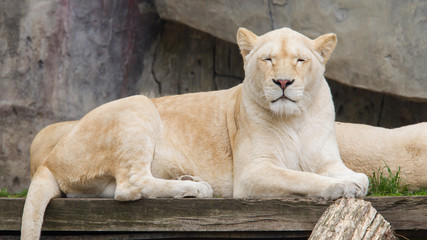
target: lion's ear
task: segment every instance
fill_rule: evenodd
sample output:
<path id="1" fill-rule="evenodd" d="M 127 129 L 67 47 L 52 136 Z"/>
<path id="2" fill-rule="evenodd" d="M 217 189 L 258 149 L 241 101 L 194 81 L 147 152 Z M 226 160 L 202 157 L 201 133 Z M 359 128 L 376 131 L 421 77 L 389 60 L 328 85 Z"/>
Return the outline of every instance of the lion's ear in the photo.
<path id="1" fill-rule="evenodd" d="M 332 33 L 322 35 L 314 40 L 315 46 L 315 51 L 322 57 L 321 61 L 324 65 L 328 61 L 331 55 L 337 44 L 337 37 L 336 35 Z"/>
<path id="2" fill-rule="evenodd" d="M 237 36 L 237 43 L 242 55 L 244 59 L 248 53 L 253 49 L 256 39 L 257 41 L 258 36 L 249 30 L 241 27 L 241 28 L 238 29 Z"/>

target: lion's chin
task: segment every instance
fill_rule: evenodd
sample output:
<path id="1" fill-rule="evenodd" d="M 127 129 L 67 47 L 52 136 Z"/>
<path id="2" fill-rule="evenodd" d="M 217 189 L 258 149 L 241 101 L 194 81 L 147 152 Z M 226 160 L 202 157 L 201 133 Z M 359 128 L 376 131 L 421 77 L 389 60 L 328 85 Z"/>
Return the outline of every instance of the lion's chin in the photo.
<path id="1" fill-rule="evenodd" d="M 293 116 L 301 114 L 301 110 L 296 102 L 292 100 L 284 98 L 281 98 L 277 100 L 270 103 L 270 109 L 274 114 L 282 117 L 287 116 Z"/>
<path id="2" fill-rule="evenodd" d="M 291 99 L 284 95 L 280 96 L 282 97 L 277 98 L 277 99 L 272 101 L 272 103 L 274 103 L 278 101 L 285 101 L 286 100 L 296 103 L 296 101 Z"/>

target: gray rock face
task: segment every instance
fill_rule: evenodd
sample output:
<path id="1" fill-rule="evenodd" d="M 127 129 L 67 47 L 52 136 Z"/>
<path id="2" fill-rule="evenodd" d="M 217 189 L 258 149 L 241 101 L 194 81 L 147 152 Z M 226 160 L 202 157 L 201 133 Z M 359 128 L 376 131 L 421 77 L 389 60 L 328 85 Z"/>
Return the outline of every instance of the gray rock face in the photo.
<path id="1" fill-rule="evenodd" d="M 236 29 L 241 26 L 250 29 L 259 35 L 276 28 L 289 27 L 313 38 L 325 33 L 333 32 L 338 35 L 339 43 L 328 65 L 326 73 L 327 77 L 348 85 L 380 92 L 384 92 L 413 99 L 427 99 L 427 72 L 425 68 L 427 64 L 427 1 L 411 1 L 385 0 L 375 1 L 339 0 L 329 1 L 325 0 L 315 1 L 257 0 L 250 1 L 244 0 L 236 0 L 232 1 L 224 0 L 197 1 L 187 0 L 176 1 L 171 0 L 156 0 L 156 5 L 161 18 L 180 22 L 211 34 L 226 41 L 235 42 Z"/>
<path id="2" fill-rule="evenodd" d="M 154 45 L 161 30 L 160 22 L 153 3 L 149 1 L 85 1 L 19 0 L 17 1 L 0 1 L 0 180 L 0 188 L 7 187 L 12 190 L 19 190 L 28 185 L 29 179 L 29 150 L 30 144 L 36 133 L 43 127 L 54 122 L 66 120 L 78 119 L 94 108 L 104 103 L 129 95 L 143 93 L 150 96 L 159 96 L 158 85 L 153 79 L 143 73 L 151 73 L 151 69 Z M 139 89 L 135 86 L 145 86 Z"/>

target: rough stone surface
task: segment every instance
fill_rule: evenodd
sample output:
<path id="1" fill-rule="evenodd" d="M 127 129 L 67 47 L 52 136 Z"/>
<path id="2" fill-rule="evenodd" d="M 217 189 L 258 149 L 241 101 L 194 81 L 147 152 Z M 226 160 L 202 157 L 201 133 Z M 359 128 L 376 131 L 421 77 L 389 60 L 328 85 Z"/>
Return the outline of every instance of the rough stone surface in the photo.
<path id="1" fill-rule="evenodd" d="M 237 85 L 242 82 L 244 78 L 244 74 L 242 58 L 239 51 L 237 45 L 227 42 L 222 40 L 216 39 L 215 46 L 215 53 L 214 57 L 215 61 L 215 85 L 217 89 L 227 89 Z"/>
<path id="2" fill-rule="evenodd" d="M 243 0 L 232 1 L 224 0 L 202 1 L 185 0 L 179 1 L 161 0 L 156 2 L 157 9 L 161 18 L 176 21 L 211 34 L 216 37 L 231 42 L 236 42 L 235 39 L 237 29 L 242 26 L 250 27 L 252 31 L 259 34 L 264 33 L 271 29 L 270 18 L 269 2 L 264 0 L 253 0 L 249 1 Z"/>
<path id="3" fill-rule="evenodd" d="M 378 126 L 389 128 L 393 128 L 421 122 L 427 121 L 427 102 L 416 102 L 394 96 L 384 94 L 356 88 L 344 85 L 332 80 L 328 80 L 331 90 L 335 106 L 336 116 L 336 121 L 369 124 L 367 125 Z"/>
<path id="4" fill-rule="evenodd" d="M 157 83 L 142 73 L 147 72 L 145 67 L 151 67 L 153 46 L 160 32 L 161 24 L 153 3 L 149 1 L 103 1 L 99 0 L 89 1 L 19 0 L 15 1 L 0 1 L 0 180 L 0 188 L 7 187 L 11 190 L 19 190 L 29 185 L 29 146 L 36 133 L 43 127 L 53 122 L 79 118 L 92 109 L 106 102 L 129 95 L 141 93 L 153 96 L 159 95 Z M 135 88 L 142 85 L 147 88 Z"/>
<path id="5" fill-rule="evenodd" d="M 156 51 L 156 58 L 153 64 L 153 69 L 155 77 L 161 84 L 160 93 L 163 95 L 168 95 L 202 91 L 208 91 L 214 89 L 214 60 L 213 56 L 214 52 L 214 38 L 205 33 L 177 24 L 167 23 L 164 27 L 164 31 L 162 37 L 159 42 L 159 46 Z"/>
<path id="6" fill-rule="evenodd" d="M 328 32 L 335 32 L 338 36 L 339 42 L 334 54 L 330 61 L 326 76 L 342 83 L 353 86 L 415 99 L 427 99 L 427 72 L 424 68 L 427 64 L 427 1 L 409 1 L 387 0 L 375 1 L 339 0 L 303 1 L 259 0 L 255 1 L 237 0 L 233 1 L 223 0 L 198 1 L 186 0 L 177 1 L 173 0 L 156 0 L 156 5 L 161 18 L 180 22 L 211 34 L 226 41 L 235 42 L 236 29 L 241 26 L 251 29 L 258 34 L 262 34 L 276 28 L 290 27 L 312 38 Z"/>

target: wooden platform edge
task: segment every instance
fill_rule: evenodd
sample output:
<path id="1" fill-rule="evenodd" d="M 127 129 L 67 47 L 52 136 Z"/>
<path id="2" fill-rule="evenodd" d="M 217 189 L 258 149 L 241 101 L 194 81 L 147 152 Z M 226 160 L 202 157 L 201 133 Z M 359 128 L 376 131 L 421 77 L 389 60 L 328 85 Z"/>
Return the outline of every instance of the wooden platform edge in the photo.
<path id="1" fill-rule="evenodd" d="M 238 199 L 144 199 L 132 202 L 120 202 L 109 199 L 72 199 L 61 198 L 52 200 L 46 211 L 43 231 L 71 231 L 94 232 L 268 232 L 288 231 L 293 232 L 310 232 L 323 213 L 333 202 L 317 199 L 296 198 L 248 200 Z M 427 196 L 416 196 L 414 197 L 368 197 L 363 200 L 371 202 L 373 207 L 387 220 L 396 231 L 427 231 Z M 23 207 L 25 199 L 0 198 L 0 231 L 19 231 Z"/>

